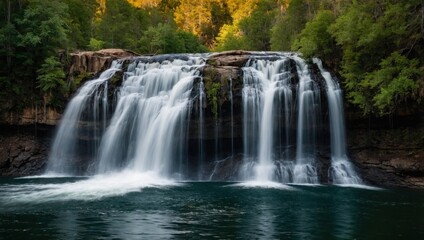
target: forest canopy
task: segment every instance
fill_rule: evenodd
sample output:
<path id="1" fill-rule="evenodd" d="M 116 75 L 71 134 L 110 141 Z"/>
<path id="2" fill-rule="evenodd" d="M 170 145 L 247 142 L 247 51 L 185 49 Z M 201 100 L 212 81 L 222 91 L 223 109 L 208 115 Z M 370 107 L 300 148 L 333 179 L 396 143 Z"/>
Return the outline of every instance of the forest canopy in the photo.
<path id="1" fill-rule="evenodd" d="M 4 109 L 20 108 L 41 100 L 42 95 L 65 94 L 71 90 L 63 72 L 63 59 L 58 59 L 58 53 L 79 50 L 96 50 L 104 48 L 122 48 L 145 54 L 221 51 L 238 49 L 262 51 L 299 51 L 305 58 L 320 57 L 342 80 L 348 101 L 366 114 L 390 114 L 400 109 L 415 110 L 422 106 L 424 95 L 424 9 L 423 0 L 208 0 L 12 0 L 0 1 L 0 60 L 0 87 L 5 90 L 0 93 L 0 100 Z"/>

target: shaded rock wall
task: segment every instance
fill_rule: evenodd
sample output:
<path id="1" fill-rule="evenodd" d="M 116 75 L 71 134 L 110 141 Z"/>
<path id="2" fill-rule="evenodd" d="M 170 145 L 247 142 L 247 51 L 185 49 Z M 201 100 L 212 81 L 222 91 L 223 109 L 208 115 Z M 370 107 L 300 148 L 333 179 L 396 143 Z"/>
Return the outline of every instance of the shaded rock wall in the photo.
<path id="1" fill-rule="evenodd" d="M 393 116 L 389 118 L 347 119 L 347 136 L 348 148 L 351 159 L 358 167 L 364 179 L 371 184 L 385 186 L 403 186 L 424 188 L 424 120 L 422 114 L 411 116 Z"/>
<path id="2" fill-rule="evenodd" d="M 61 118 L 61 113 L 55 109 L 48 107 L 42 107 L 34 106 L 36 107 L 26 108 L 20 112 L 10 112 L 5 114 L 0 120 L 0 124 L 19 125 L 44 124 L 49 125 L 56 125 Z"/>
<path id="3" fill-rule="evenodd" d="M 40 174 L 44 171 L 44 169 L 48 155 L 50 143 L 52 138 L 54 127 L 43 125 L 36 125 L 28 127 L 18 126 L 8 126 L 2 125 L 0 128 L 1 131 L 0 136 L 0 176 L 22 176 Z"/>

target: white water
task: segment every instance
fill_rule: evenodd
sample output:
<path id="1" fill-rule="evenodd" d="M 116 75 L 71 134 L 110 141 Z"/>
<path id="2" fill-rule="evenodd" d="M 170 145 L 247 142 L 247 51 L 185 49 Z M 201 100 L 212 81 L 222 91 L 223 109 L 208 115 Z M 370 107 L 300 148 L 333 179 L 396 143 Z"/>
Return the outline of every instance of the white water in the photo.
<path id="1" fill-rule="evenodd" d="M 318 67 L 326 83 L 326 91 L 327 95 L 330 118 L 331 163 L 331 166 L 329 170 L 329 176 L 334 184 L 362 184 L 362 181 L 356 172 L 353 165 L 349 160 L 346 153 L 345 130 L 344 126 L 343 101 L 343 95 L 338 83 L 334 80 L 329 72 L 324 69 L 321 60 L 314 58 L 313 61 Z"/>
<path id="2" fill-rule="evenodd" d="M 317 83 L 312 80 L 308 65 L 300 57 L 295 57 L 299 79 L 298 98 L 298 112 L 296 156 L 296 164 L 293 170 L 293 183 L 305 183 L 314 184 L 318 183 L 318 177 L 315 165 L 316 141 L 317 121 L 317 117 L 320 111 L 320 92 L 318 88 Z"/>
<path id="3" fill-rule="evenodd" d="M 203 80 L 199 85 L 199 107 L 198 112 L 199 110 L 199 118 L 198 122 L 199 122 L 198 126 L 199 130 L 199 150 L 198 148 L 199 154 L 199 169 L 197 175 L 197 179 L 201 181 L 203 174 L 204 153 L 203 138 L 204 140 L 204 104 L 206 97 L 204 90 L 204 85 Z"/>
<path id="4" fill-rule="evenodd" d="M 199 157 L 197 167 L 197 179 L 202 180 L 209 174 L 211 180 L 220 165 L 227 166 L 220 159 L 222 144 L 219 140 L 220 125 L 215 124 L 215 163 L 215 167 L 208 169 L 203 140 L 205 133 L 204 117 L 205 95 L 199 69 L 205 64 L 205 60 L 197 55 L 178 59 L 159 61 L 143 58 L 136 60 L 128 66 L 121 86 L 115 95 L 116 101 L 111 117 L 108 121 L 108 80 L 119 69 L 114 66 L 102 74 L 100 78 L 87 82 L 70 102 L 64 116 L 63 124 L 60 125 L 48 164 L 48 174 L 62 176 L 87 173 L 75 170 L 84 159 L 78 159 L 81 135 L 82 122 L 94 121 L 94 139 L 99 139 L 94 147 L 96 161 L 90 167 L 91 172 L 100 175 L 115 174 L 122 172 L 152 173 L 166 179 L 182 179 L 189 174 L 188 159 L 184 151 L 188 140 L 187 134 L 193 99 L 198 98 Z M 320 103 L 320 90 L 317 83 L 311 78 L 308 65 L 297 55 L 280 53 L 269 56 L 263 55 L 253 56 L 243 69 L 244 74 L 242 95 L 244 160 L 238 172 L 250 185 L 267 186 L 276 182 L 302 184 L 315 184 L 319 182 L 315 160 L 317 132 L 319 131 Z M 361 184 L 360 179 L 346 156 L 344 122 L 342 117 L 334 120 L 333 116 L 342 116 L 343 112 L 340 89 L 327 72 L 318 64 L 324 77 L 332 80 L 327 85 L 327 91 L 330 112 L 332 163 L 329 174 L 334 184 Z M 231 78 L 230 82 L 231 120 L 231 136 L 234 137 L 233 114 L 233 83 Z M 298 86 L 294 81 L 292 70 L 293 65 L 296 69 L 299 80 Z M 196 82 L 198 95 L 191 94 Z M 231 141 L 231 152 L 234 157 L 234 143 Z M 291 129 L 295 129 L 296 133 L 291 134 Z"/>
<path id="5" fill-rule="evenodd" d="M 85 201 L 96 200 L 107 197 L 117 196 L 121 196 L 131 192 L 140 192 L 142 189 L 154 187 L 160 188 L 174 186 L 179 186 L 182 184 L 169 180 L 165 179 L 153 172 L 141 173 L 133 171 L 125 171 L 106 175 L 97 175 L 93 177 L 73 182 L 42 184 L 35 184 L 3 185 L 0 190 L 3 194 L 0 197 L 1 202 L 13 204 L 22 203 L 36 203 L 56 201 L 81 200 Z"/>
<path id="6" fill-rule="evenodd" d="M 231 77 L 229 79 L 230 83 L 230 87 L 229 91 L 230 99 L 231 108 L 230 112 L 231 116 L 231 155 L 233 158 L 234 154 L 234 115 L 233 111 L 234 113 L 233 107 L 234 109 L 233 100 L 233 81 Z"/>
<path id="7" fill-rule="evenodd" d="M 173 177 L 177 178 L 186 173 L 187 164 L 183 158 L 183 152 L 187 131 L 188 118 L 191 106 L 191 93 L 195 79 L 199 79 L 199 69 L 205 62 L 201 56 L 183 56 L 180 60 L 177 56 L 171 60 L 159 60 L 155 61 L 149 58 L 141 58 L 131 63 L 124 75 L 123 83 L 115 95 L 116 104 L 109 124 L 106 120 L 107 114 L 107 82 L 118 69 L 116 64 L 102 74 L 99 78 L 86 83 L 69 103 L 53 145 L 46 176 L 76 174 L 72 170 L 78 166 L 78 161 L 87 161 L 78 158 L 78 149 L 86 147 L 77 142 L 84 137 L 80 133 L 82 118 L 86 109 L 92 107 L 94 115 L 90 120 L 100 122 L 93 132 L 101 141 L 95 155 L 96 161 L 89 166 L 89 171 L 102 175 L 108 173 L 124 171 L 133 171 L 141 173 L 154 173 L 165 178 Z"/>
<path id="8" fill-rule="evenodd" d="M 261 188 L 272 189 L 287 190 L 296 191 L 296 189 L 290 186 L 276 182 L 272 181 L 248 181 L 244 182 L 228 185 L 228 187 L 232 187 L 251 188 Z"/>
<path id="9" fill-rule="evenodd" d="M 276 54 L 272 60 L 251 58 L 244 68 L 243 109 L 244 128 L 243 135 L 245 159 L 241 171 L 244 180 L 254 180 L 259 182 L 276 181 L 300 184 L 317 184 L 319 180 L 315 161 L 317 132 L 319 131 L 320 101 L 320 90 L 317 83 L 311 77 L 309 67 L 304 60 L 296 55 L 286 54 Z M 293 102 L 293 98 L 290 67 L 290 60 L 295 62 L 299 82 L 297 88 L 296 106 Z M 293 124 L 296 125 L 296 154 L 294 164 L 290 154 L 291 144 L 290 129 Z M 293 114 L 295 105 L 297 109 L 297 123 L 295 124 L 292 114 Z M 280 122 L 274 119 L 284 119 Z M 279 113 L 283 116 L 278 118 Z"/>
<path id="10" fill-rule="evenodd" d="M 289 85 L 290 76 L 286 69 L 288 57 L 281 55 L 278 60 L 274 61 L 263 59 L 251 59 L 243 69 L 244 73 L 243 104 L 244 130 L 243 134 L 245 161 L 242 171 L 246 180 L 254 180 L 260 182 L 267 182 L 275 180 L 275 174 L 276 170 L 274 149 L 277 146 L 275 138 L 274 128 L 280 126 L 280 122 L 274 122 L 275 114 L 279 109 L 282 103 L 278 100 L 282 99 L 286 105 L 291 105 L 292 94 Z M 288 129 L 289 122 L 285 121 L 286 129 Z"/>
<path id="11" fill-rule="evenodd" d="M 199 57 L 192 57 L 189 61 L 179 60 L 167 61 L 160 63 L 152 63 L 138 62 L 137 65 L 124 82 L 119 93 L 118 103 L 110 124 L 100 146 L 97 173 L 104 173 L 126 169 L 142 172 L 154 172 L 162 176 L 169 177 L 173 174 L 178 174 L 182 166 L 175 166 L 175 163 L 182 162 L 178 157 L 181 145 L 175 143 L 181 143 L 186 137 L 186 120 L 188 116 L 190 104 L 190 97 L 194 80 L 199 75 L 198 68 L 205 62 Z"/>
<path id="12" fill-rule="evenodd" d="M 83 112 L 89 110 L 91 105 L 87 103 L 91 100 L 94 107 L 93 112 L 89 113 L 91 118 L 88 121 L 96 120 L 99 113 L 99 111 L 96 107 L 100 105 L 100 100 L 106 110 L 107 106 L 107 101 L 104 96 L 107 96 L 107 81 L 118 71 L 120 71 L 121 64 L 115 61 L 112 65 L 111 68 L 102 73 L 98 79 L 92 80 L 87 82 L 78 90 L 76 94 L 71 100 L 67 106 L 53 143 L 49 157 L 47 169 L 47 174 L 74 174 L 73 160 L 75 161 L 78 151 L 77 152 L 79 134 L 78 129 L 83 122 Z M 97 138 L 99 134 L 96 126 L 93 127 Z M 102 119 L 103 123 L 107 120 Z M 102 116 L 106 118 L 105 113 Z"/>

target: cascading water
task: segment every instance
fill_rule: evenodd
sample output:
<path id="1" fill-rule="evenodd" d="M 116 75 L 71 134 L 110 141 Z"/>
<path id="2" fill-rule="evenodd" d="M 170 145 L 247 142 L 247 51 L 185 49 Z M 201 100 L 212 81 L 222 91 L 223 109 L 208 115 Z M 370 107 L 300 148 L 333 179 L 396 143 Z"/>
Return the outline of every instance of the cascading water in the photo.
<path id="1" fill-rule="evenodd" d="M 230 84 L 230 88 L 229 92 L 231 108 L 230 112 L 231 118 L 231 155 L 233 158 L 234 154 L 234 112 L 233 107 L 234 109 L 233 102 L 233 82 L 231 77 L 229 78 Z"/>
<path id="2" fill-rule="evenodd" d="M 243 102 L 243 111 L 244 123 L 243 134 L 245 161 L 243 173 L 245 179 L 252 179 L 258 181 L 271 181 L 275 180 L 276 165 L 275 162 L 276 158 L 274 151 L 276 144 L 273 131 L 275 126 L 279 126 L 282 123 L 274 121 L 274 114 L 281 108 L 281 104 L 291 105 L 292 97 L 292 92 L 290 86 L 291 73 L 288 70 L 289 59 L 284 55 L 277 55 L 278 60 L 257 59 L 251 58 L 243 69 L 244 73 Z M 289 129 L 289 122 L 286 121 L 285 131 Z M 275 100 L 279 98 L 283 99 L 283 102 Z"/>
<path id="3" fill-rule="evenodd" d="M 102 135 L 96 157 L 97 161 L 90 166 L 91 171 L 99 174 L 123 170 L 129 170 L 141 172 L 152 172 L 163 177 L 181 177 L 187 164 L 182 157 L 187 133 L 187 126 L 192 100 L 192 90 L 195 79 L 199 79 L 199 69 L 205 62 L 202 56 L 176 56 L 169 59 L 138 58 L 132 62 L 124 74 L 122 86 L 118 90 L 115 96 L 117 103 L 105 132 Z M 90 119 L 96 121 L 101 116 L 105 117 L 108 106 L 104 106 L 107 101 L 107 82 L 119 68 L 115 63 L 111 69 L 104 72 L 98 79 L 87 82 L 70 102 L 68 106 L 54 142 L 52 151 L 49 161 L 47 172 L 54 173 L 73 174 L 72 169 L 75 169 L 75 161 L 78 161 L 77 150 L 77 140 L 82 137 L 79 133 L 83 113 L 87 107 L 94 106 L 95 113 L 102 113 Z M 106 120 L 100 122 L 105 125 Z"/>
<path id="4" fill-rule="evenodd" d="M 344 125 L 343 102 L 343 95 L 338 83 L 333 79 L 330 73 L 323 68 L 322 61 L 314 57 L 313 61 L 318 67 L 326 83 L 326 91 L 327 95 L 330 119 L 330 130 L 331 152 L 331 167 L 329 170 L 329 176 L 335 184 L 362 184 L 362 180 L 357 174 L 352 164 L 349 160 L 346 153 L 345 132 Z"/>
<path id="5" fill-rule="evenodd" d="M 253 53 L 242 70 L 244 79 L 228 79 L 229 92 L 228 109 L 219 105 L 221 113 L 231 113 L 231 126 L 219 119 L 214 119 L 212 124 L 210 105 L 207 100 L 200 70 L 206 63 L 205 55 L 175 55 L 134 58 L 125 70 L 120 69 L 124 62 L 116 62 L 97 79 L 87 82 L 70 101 L 58 130 L 49 160 L 47 172 L 63 174 L 104 174 L 112 172 L 129 171 L 140 173 L 152 173 L 156 176 L 178 179 L 190 177 L 197 180 L 210 179 L 222 179 L 222 175 L 236 180 L 236 175 L 243 180 L 267 183 L 271 181 L 286 183 L 307 184 L 319 183 L 316 159 L 317 151 L 316 140 L 322 128 L 320 120 L 321 114 L 320 83 L 311 73 L 310 66 L 294 53 Z M 332 162 L 329 174 L 333 184 L 357 184 L 361 182 L 346 154 L 343 114 L 341 91 L 337 84 L 323 68 L 321 62 L 314 59 L 325 80 L 330 114 Z M 118 71 L 122 71 L 122 85 L 112 92 L 117 80 L 108 81 Z M 243 160 L 240 156 L 241 146 L 236 148 L 234 136 L 243 138 Z M 231 136 L 231 147 L 225 146 L 224 136 Z M 242 118 L 232 116 L 239 113 L 239 105 L 242 109 Z M 189 127 L 191 119 L 196 124 L 194 128 Z M 242 127 L 242 134 L 234 132 Z M 231 132 L 224 134 L 221 128 Z M 220 168 L 226 168 L 223 174 Z M 110 104 L 112 97 L 114 104 Z"/>
<path id="6" fill-rule="evenodd" d="M 318 183 L 318 177 L 315 165 L 316 141 L 317 121 L 318 114 L 320 111 L 320 91 L 316 82 L 311 79 L 311 75 L 309 71 L 309 67 L 302 58 L 295 57 L 299 79 L 298 98 L 298 112 L 297 135 L 296 166 L 294 166 L 293 175 L 293 183 L 309 183 L 313 184 Z"/>
<path id="7" fill-rule="evenodd" d="M 153 172 L 166 177 L 176 174 L 183 174 L 178 172 L 183 167 L 174 165 L 183 161 L 179 158 L 181 145 L 186 137 L 186 120 L 188 116 L 190 104 L 190 97 L 194 81 L 199 75 L 198 67 L 205 61 L 199 57 L 186 60 L 176 59 L 160 63 L 139 61 L 134 69 L 124 81 L 123 85 L 120 89 L 117 106 L 108 129 L 103 138 L 98 161 L 97 172 L 102 173 L 118 170 L 124 168 L 135 170 L 141 172 Z"/>
<path id="8" fill-rule="evenodd" d="M 198 125 L 199 131 L 198 141 L 199 143 L 198 150 L 199 154 L 198 159 L 199 157 L 199 170 L 197 174 L 197 178 L 201 181 L 203 172 L 204 154 L 204 147 L 203 143 L 204 135 L 204 103 L 206 98 L 204 90 L 204 84 L 202 80 L 199 85 L 199 110 L 198 108 L 199 114 L 199 127 Z"/>
<path id="9" fill-rule="evenodd" d="M 94 133 L 95 142 L 93 152 L 97 152 L 97 139 L 101 138 L 106 124 L 108 103 L 107 98 L 107 91 L 108 87 L 107 82 L 121 67 L 121 63 L 117 61 L 113 61 L 111 68 L 102 73 L 98 79 L 92 80 L 85 83 L 78 91 L 69 103 L 63 116 L 61 124 L 57 131 L 49 157 L 47 169 L 47 174 L 75 174 L 77 170 L 73 167 L 78 151 L 78 143 L 80 135 L 84 135 L 83 128 L 91 128 L 87 131 Z M 85 124 L 90 126 L 81 126 Z"/>
<path id="10" fill-rule="evenodd" d="M 272 58 L 261 56 L 251 58 L 244 68 L 243 108 L 244 126 L 244 145 L 245 163 L 242 170 L 242 176 L 246 179 L 261 181 L 279 181 L 287 183 L 310 184 L 318 184 L 318 176 L 315 164 L 316 142 L 318 127 L 318 119 L 320 112 L 320 90 L 317 83 L 311 77 L 308 66 L 304 60 L 294 54 L 274 54 Z M 292 125 L 296 125 L 296 148 L 295 161 L 293 161 L 291 151 L 292 142 L 290 131 Z M 297 90 L 294 87 L 292 69 L 294 63 L 298 78 Z M 294 107 L 297 111 L 297 124 L 294 118 Z M 296 104 L 293 104 L 295 91 L 297 95 Z"/>

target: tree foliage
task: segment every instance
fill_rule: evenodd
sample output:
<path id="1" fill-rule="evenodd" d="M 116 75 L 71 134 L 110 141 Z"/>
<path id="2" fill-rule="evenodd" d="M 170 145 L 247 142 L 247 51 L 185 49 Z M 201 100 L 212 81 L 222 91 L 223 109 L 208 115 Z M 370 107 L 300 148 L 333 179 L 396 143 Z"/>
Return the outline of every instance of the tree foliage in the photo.
<path id="1" fill-rule="evenodd" d="M 294 41 L 292 45 L 292 50 L 302 52 L 303 56 L 307 58 L 314 57 L 326 58 L 327 60 L 330 56 L 334 56 L 334 54 L 336 47 L 335 41 L 327 30 L 328 26 L 332 24 L 335 20 L 335 17 L 332 11 L 326 10 L 322 10 L 317 14 L 313 20 L 307 23 L 305 27 Z"/>
<path id="2" fill-rule="evenodd" d="M 422 22 L 424 18 L 424 7 L 422 1 L 414 0 L 399 1 L 391 0 L 371 0 L 369 1 L 340 1 L 338 5 L 332 4 L 323 4 L 314 18 L 306 23 L 305 27 L 292 43 L 292 49 L 301 51 L 305 57 L 321 57 L 335 69 L 340 69 L 349 102 L 359 107 L 366 114 L 389 114 L 401 109 L 408 109 L 419 108 L 423 97 L 422 90 L 424 86 L 422 70 L 424 65 L 424 28 Z"/>
<path id="3" fill-rule="evenodd" d="M 281 9 L 279 15 L 277 15 L 276 22 L 272 29 L 271 42 L 272 50 L 279 51 L 289 51 L 294 40 L 304 27 L 307 21 L 313 18 L 314 14 L 317 10 L 319 5 L 319 1 L 315 0 L 290 0 L 288 5 L 282 5 L 287 8 Z"/>
<path id="4" fill-rule="evenodd" d="M 266 0 L 258 2 L 255 9 L 250 16 L 240 21 L 240 29 L 246 42 L 246 46 L 247 50 L 259 50 L 263 51 L 270 50 L 270 45 L 271 29 L 274 23 L 275 16 L 276 12 L 275 10 L 277 6 L 276 1 Z"/>
<path id="5" fill-rule="evenodd" d="M 27 104 L 32 104 L 32 100 L 37 93 L 35 80 L 37 75 L 37 70 L 48 56 L 57 54 L 56 50 L 62 47 L 67 47 L 69 43 L 69 39 L 68 35 L 71 31 L 67 23 L 69 18 L 68 11 L 68 6 L 63 2 L 58 0 L 50 1 L 37 0 L 17 1 L 8 0 L 5 5 L 0 5 L 5 11 L 1 12 L 7 16 L 0 18 L 7 20 L 0 27 L 0 45 L 4 46 L 5 50 L 0 52 L 0 58 L 5 59 L 6 64 L 0 66 L 0 86 L 3 90 L 2 103 L 12 108 L 20 108 Z"/>
<path id="6" fill-rule="evenodd" d="M 179 28 L 183 30 L 194 34 L 201 38 L 206 45 L 211 46 L 221 27 L 223 25 L 231 21 L 231 17 L 227 5 L 227 1 L 221 0 L 180 0 L 179 6 L 176 9 L 174 15 L 175 21 Z"/>
<path id="7" fill-rule="evenodd" d="M 76 48 L 84 48 L 88 45 L 91 38 L 93 37 L 95 25 L 95 21 L 94 21 L 98 4 L 96 0 L 62 0 L 68 7 L 67 13 L 69 17 L 66 19 L 66 23 L 69 28 L 68 39 L 69 37 L 69 47 Z"/>
<path id="8" fill-rule="evenodd" d="M 190 33 L 183 31 L 179 31 L 169 24 L 160 24 L 154 27 L 149 27 L 140 40 L 140 52 L 145 53 L 153 54 L 174 53 L 197 52 L 206 52 L 207 50 L 200 42 L 198 38 L 194 35 Z"/>
<path id="9" fill-rule="evenodd" d="M 63 93 L 66 92 L 65 72 L 63 70 L 63 66 L 56 57 L 52 56 L 45 59 L 44 63 L 42 64 L 40 69 L 37 70 L 38 76 L 37 78 L 38 82 L 38 86 L 43 92 L 47 92 L 51 93 L 54 90 L 59 90 Z"/>
<path id="10" fill-rule="evenodd" d="M 407 101 L 412 97 L 416 96 L 420 81 L 424 75 L 423 72 L 424 68 L 419 68 L 419 61 L 416 59 L 410 59 L 394 51 L 389 57 L 382 60 L 378 69 L 372 72 L 366 74 L 365 78 L 360 82 L 360 86 L 366 86 L 376 92 L 376 95 L 372 98 L 373 104 L 382 114 L 387 113 L 392 113 L 399 104 L 408 102 Z"/>
<path id="11" fill-rule="evenodd" d="M 31 53 L 32 57 L 26 56 L 23 62 L 26 65 L 31 65 L 44 58 L 48 55 L 54 53 L 54 50 L 66 44 L 68 40 L 68 36 L 67 34 L 69 30 L 66 25 L 67 13 L 67 5 L 59 1 L 30 0 L 28 6 L 25 10 L 22 17 L 17 20 L 17 24 L 20 30 L 20 34 L 18 36 L 18 46 L 26 49 Z"/>
<path id="12" fill-rule="evenodd" d="M 39 101 L 46 91 L 61 92 L 63 77 L 59 70 L 62 65 L 58 65 L 58 54 L 78 49 L 98 50 L 102 48 L 123 48 L 142 53 L 156 54 L 161 53 L 204 52 L 208 50 L 205 46 L 216 51 L 241 49 L 250 50 L 300 51 L 304 57 L 320 57 L 327 65 L 340 74 L 346 93 L 347 100 L 367 114 L 388 114 L 404 108 L 418 109 L 422 106 L 424 94 L 423 72 L 424 60 L 424 6 L 422 0 L 253 0 L 53 0 L 2 0 L 0 4 L 0 64 L 0 104 L 9 108 L 18 108 Z"/>
<path id="13" fill-rule="evenodd" d="M 143 35 L 143 31 L 146 30 L 149 24 L 149 20 L 147 12 L 142 10 L 138 10 L 126 1 L 124 0 L 106 0 L 106 7 L 105 12 L 101 19 L 96 32 L 95 38 L 104 42 L 104 47 L 109 48 L 137 49 L 138 41 Z"/>

